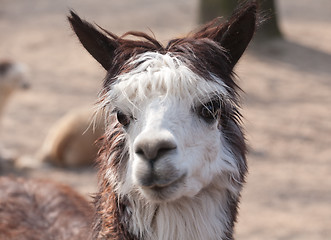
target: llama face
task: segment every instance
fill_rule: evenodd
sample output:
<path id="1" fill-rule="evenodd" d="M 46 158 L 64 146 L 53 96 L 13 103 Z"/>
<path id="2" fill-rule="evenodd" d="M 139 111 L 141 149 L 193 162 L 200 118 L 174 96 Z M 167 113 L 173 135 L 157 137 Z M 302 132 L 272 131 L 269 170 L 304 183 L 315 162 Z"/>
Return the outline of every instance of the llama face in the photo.
<path id="1" fill-rule="evenodd" d="M 129 154 L 126 167 L 122 168 L 121 179 L 120 193 L 125 194 L 136 193 L 150 201 L 173 201 L 182 197 L 193 197 L 205 187 L 209 185 L 218 175 L 231 176 L 237 176 L 239 172 L 235 159 L 227 145 L 222 134 L 220 118 L 223 103 L 228 96 L 227 90 L 221 79 L 217 81 L 206 80 L 196 74 L 179 59 L 171 54 L 152 53 L 148 52 L 139 56 L 129 64 L 134 65 L 138 62 L 142 62 L 135 69 L 119 76 L 103 101 L 110 105 L 112 115 L 116 115 L 117 119 L 121 124 L 123 129 Z M 229 188 L 228 182 L 224 180 L 224 188 Z M 113 176 L 110 172 L 107 176 Z"/>

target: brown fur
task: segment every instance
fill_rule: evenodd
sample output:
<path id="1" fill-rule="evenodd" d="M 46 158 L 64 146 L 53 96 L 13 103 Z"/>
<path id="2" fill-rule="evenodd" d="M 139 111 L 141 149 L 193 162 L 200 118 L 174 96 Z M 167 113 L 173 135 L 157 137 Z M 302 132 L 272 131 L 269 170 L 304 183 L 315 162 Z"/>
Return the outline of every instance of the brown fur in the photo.
<path id="1" fill-rule="evenodd" d="M 125 228 L 126 224 L 120 221 L 121 217 L 125 214 L 126 203 L 122 201 L 119 201 L 118 197 L 114 192 L 106 179 L 106 169 L 110 168 L 114 170 L 114 175 L 120 177 L 119 175 L 124 172 L 124 168 L 127 164 L 122 161 L 126 161 L 129 153 L 123 151 L 125 141 L 116 141 L 120 136 L 124 134 L 121 125 L 117 123 L 115 118 L 111 118 L 112 125 L 107 129 L 106 134 L 103 139 L 103 143 L 98 160 L 99 168 L 99 179 L 101 179 L 99 186 L 99 192 L 96 194 L 94 203 L 97 209 L 94 227 L 93 239 L 102 239 L 135 240 L 136 238 L 129 233 Z M 114 155 L 109 165 L 107 160 L 111 152 Z"/>
<path id="2" fill-rule="evenodd" d="M 22 178 L 0 177 L 0 239 L 7 240 L 28 240 L 39 239 L 48 240 L 87 239 L 93 214 L 93 209 L 85 199 L 68 187 L 60 184 L 45 180 L 27 180 Z"/>

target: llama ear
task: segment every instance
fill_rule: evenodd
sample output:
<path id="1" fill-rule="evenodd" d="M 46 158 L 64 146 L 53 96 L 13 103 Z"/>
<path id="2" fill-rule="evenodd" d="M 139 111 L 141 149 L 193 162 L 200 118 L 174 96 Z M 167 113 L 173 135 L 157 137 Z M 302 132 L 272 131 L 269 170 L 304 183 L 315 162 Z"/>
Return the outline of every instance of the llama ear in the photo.
<path id="1" fill-rule="evenodd" d="M 67 17 L 71 25 L 73 30 L 86 50 L 108 71 L 110 69 L 114 56 L 114 52 L 118 45 L 116 41 L 108 37 L 103 33 L 95 28 L 92 24 L 86 21 L 81 19 L 77 14 L 70 10 L 70 16 Z"/>
<path id="2" fill-rule="evenodd" d="M 214 39 L 219 42 L 222 47 L 226 49 L 228 53 L 231 66 L 234 67 L 244 52 L 252 38 L 254 34 L 257 25 L 256 21 L 257 17 L 257 3 L 252 2 L 236 10 L 224 26 L 225 29 L 221 29 L 219 39 Z"/>

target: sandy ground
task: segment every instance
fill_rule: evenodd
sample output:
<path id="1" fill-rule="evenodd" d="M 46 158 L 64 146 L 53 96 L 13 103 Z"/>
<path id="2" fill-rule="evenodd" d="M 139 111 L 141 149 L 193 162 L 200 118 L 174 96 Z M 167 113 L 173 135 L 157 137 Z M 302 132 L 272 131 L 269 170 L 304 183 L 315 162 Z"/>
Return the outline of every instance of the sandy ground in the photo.
<path id="1" fill-rule="evenodd" d="M 327 0 L 310 1 L 306 0 L 280 0 L 278 3 L 282 29 L 285 35 L 285 40 L 254 45 L 241 61 L 237 69 L 241 85 L 245 92 L 243 109 L 248 140 L 251 148 L 248 158 L 250 171 L 242 199 L 236 233 L 237 239 L 253 240 L 258 239 L 279 239 L 322 240 L 331 239 L 331 56 L 331 2 Z M 81 47 L 71 32 L 65 18 L 69 8 L 73 8 L 81 15 L 118 34 L 134 29 L 148 32 L 152 29 L 157 38 L 163 41 L 190 31 L 196 25 L 198 1 L 182 0 L 154 1 L 150 0 L 95 1 L 79 0 L 32 0 L 0 0 L 0 57 L 13 59 L 26 63 L 31 69 L 31 90 L 24 92 L 18 92 L 11 100 L 4 115 L 0 133 L 1 143 L 9 150 L 32 161 L 34 155 L 40 147 L 51 125 L 60 117 L 71 109 L 83 106 L 92 106 L 96 99 L 104 74 L 103 70 Z M 69 184 L 87 195 L 95 191 L 96 181 L 95 172 L 89 169 L 76 171 L 37 167 L 24 173 L 28 176 L 52 178 Z"/>

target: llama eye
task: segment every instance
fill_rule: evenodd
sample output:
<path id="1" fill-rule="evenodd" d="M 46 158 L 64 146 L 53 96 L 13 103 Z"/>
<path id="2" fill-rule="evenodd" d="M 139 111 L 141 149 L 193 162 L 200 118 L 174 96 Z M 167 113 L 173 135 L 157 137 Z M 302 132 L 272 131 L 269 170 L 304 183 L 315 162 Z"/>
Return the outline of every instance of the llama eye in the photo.
<path id="1" fill-rule="evenodd" d="M 117 117 L 118 122 L 124 126 L 128 126 L 130 123 L 130 117 L 125 114 L 122 112 L 121 111 L 117 111 L 116 115 Z"/>
<path id="2" fill-rule="evenodd" d="M 211 101 L 213 102 L 210 102 L 201 106 L 198 112 L 198 113 L 205 121 L 210 122 L 216 119 L 216 116 L 218 111 L 220 107 L 219 102 L 215 101 Z"/>

